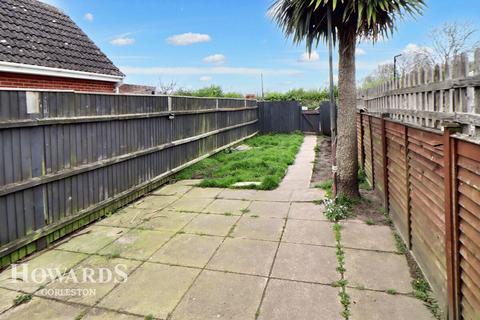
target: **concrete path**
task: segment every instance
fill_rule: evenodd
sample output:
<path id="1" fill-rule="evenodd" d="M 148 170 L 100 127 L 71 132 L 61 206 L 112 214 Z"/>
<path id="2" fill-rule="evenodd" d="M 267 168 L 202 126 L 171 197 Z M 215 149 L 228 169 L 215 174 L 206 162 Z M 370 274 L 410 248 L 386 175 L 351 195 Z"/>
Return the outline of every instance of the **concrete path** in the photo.
<path id="1" fill-rule="evenodd" d="M 233 190 L 211 188 L 203 189 L 192 186 L 198 181 L 182 181 L 164 187 L 128 207 L 72 236 L 51 250 L 39 254 L 27 261 L 28 271 L 17 266 L 17 274 L 12 276 L 12 269 L 0 274 L 0 319 L 198 319 L 297 319 L 342 319 L 343 307 L 335 283 L 340 279 L 332 224 L 324 218 L 321 206 L 313 202 L 324 197 L 322 190 L 309 188 L 314 156 L 315 136 L 306 136 L 300 152 L 279 188 L 273 191 Z M 381 226 L 371 226 L 354 221 L 343 223 L 342 240 L 346 250 L 346 275 L 349 282 L 347 292 L 351 297 L 350 319 L 405 319 L 431 319 L 431 315 L 420 301 L 408 295 L 411 291 L 410 278 L 405 258 L 397 254 L 390 228 Z M 59 274 L 53 273 L 51 279 L 40 271 L 60 268 Z M 31 298 L 29 302 L 15 306 L 12 301 Z"/>

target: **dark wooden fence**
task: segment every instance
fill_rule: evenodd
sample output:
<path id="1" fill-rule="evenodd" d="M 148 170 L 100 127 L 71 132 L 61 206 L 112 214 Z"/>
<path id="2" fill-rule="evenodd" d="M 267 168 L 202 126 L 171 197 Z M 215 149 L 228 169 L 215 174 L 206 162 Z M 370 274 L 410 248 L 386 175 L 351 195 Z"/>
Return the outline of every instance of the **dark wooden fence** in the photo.
<path id="1" fill-rule="evenodd" d="M 116 209 L 164 183 L 169 175 L 203 158 L 257 133 L 257 105 L 255 100 L 154 96 L 137 96 L 56 92 L 0 91 L 0 246 L 1 267 L 11 263 L 107 213 Z"/>
<path id="2" fill-rule="evenodd" d="M 326 108 L 322 113 L 320 110 L 303 110 L 297 101 L 266 101 L 264 102 L 259 102 L 259 130 L 263 133 L 277 133 L 281 132 L 286 133 L 297 131 L 316 133 L 330 134 L 329 116 L 329 112 Z M 328 123 L 324 121 L 328 118 Z"/>
<path id="3" fill-rule="evenodd" d="M 365 114 L 359 114 L 357 119 L 359 160 L 361 167 L 365 169 L 369 181 L 384 201 L 386 209 L 390 212 L 394 223 L 431 284 L 443 310 L 448 310 L 449 319 L 480 319 L 480 145 L 470 141 L 464 135 L 455 133 L 457 128 L 461 131 L 461 126 L 452 127 L 444 123 L 442 131 L 418 127 L 413 124 L 406 124 L 380 116 Z"/>

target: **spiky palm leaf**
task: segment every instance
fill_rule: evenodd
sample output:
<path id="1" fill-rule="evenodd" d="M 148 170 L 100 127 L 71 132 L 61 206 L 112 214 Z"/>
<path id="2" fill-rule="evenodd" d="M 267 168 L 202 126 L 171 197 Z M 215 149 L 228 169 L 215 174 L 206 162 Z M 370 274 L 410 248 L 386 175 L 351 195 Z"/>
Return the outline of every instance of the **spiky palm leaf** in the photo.
<path id="1" fill-rule="evenodd" d="M 337 42 L 340 33 L 351 34 L 361 38 L 366 38 L 375 41 L 380 37 L 388 37 L 395 28 L 395 21 L 406 14 L 414 15 L 420 13 L 425 6 L 425 0 L 278 0 L 270 7 L 270 14 L 281 27 L 287 36 L 292 36 L 294 42 L 298 43 L 305 40 L 308 52 L 321 41 L 327 38 L 327 10 L 330 5 L 332 12 L 333 38 Z"/>

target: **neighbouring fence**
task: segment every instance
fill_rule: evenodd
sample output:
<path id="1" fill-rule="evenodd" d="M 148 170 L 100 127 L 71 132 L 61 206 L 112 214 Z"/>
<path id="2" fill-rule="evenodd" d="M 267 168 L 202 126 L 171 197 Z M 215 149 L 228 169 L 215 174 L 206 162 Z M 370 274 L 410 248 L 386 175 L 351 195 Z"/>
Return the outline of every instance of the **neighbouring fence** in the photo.
<path id="1" fill-rule="evenodd" d="M 137 96 L 64 92 L 52 92 L 0 91 L 0 230 L 0 267 L 7 265 L 96 219 L 128 203 L 165 182 L 169 175 L 203 158 L 253 135 L 257 132 L 257 104 L 255 100 L 157 96 Z"/>
<path id="2" fill-rule="evenodd" d="M 361 94 L 359 106 L 365 111 L 358 114 L 357 121 L 359 161 L 369 181 L 384 201 L 394 223 L 429 281 L 442 308 L 447 311 L 450 319 L 480 319 L 480 146 L 478 127 L 480 123 L 480 51 L 476 52 L 474 63 L 469 63 L 466 55 L 457 57 L 451 67 L 447 65 L 429 70 L 420 70 Z"/>
<path id="3" fill-rule="evenodd" d="M 259 111 L 259 130 L 263 133 L 277 133 L 281 132 L 286 133 L 297 131 L 316 133 L 330 134 L 329 113 L 328 107 L 318 110 L 303 110 L 297 101 L 265 101 L 258 103 Z"/>

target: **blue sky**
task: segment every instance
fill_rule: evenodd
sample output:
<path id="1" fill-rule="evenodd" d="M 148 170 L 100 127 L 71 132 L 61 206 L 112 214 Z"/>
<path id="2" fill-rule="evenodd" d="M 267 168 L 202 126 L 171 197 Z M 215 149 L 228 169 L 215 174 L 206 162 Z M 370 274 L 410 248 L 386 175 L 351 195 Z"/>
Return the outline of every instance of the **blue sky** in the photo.
<path id="1" fill-rule="evenodd" d="M 328 70 L 326 45 L 321 44 L 313 57 L 304 61 L 304 45 L 295 46 L 289 39 L 285 39 L 279 29 L 265 13 L 273 0 L 145 0 L 139 1 L 115 0 L 43 0 L 60 8 L 72 18 L 127 76 L 124 82 L 152 85 L 174 81 L 182 88 L 197 88 L 213 84 L 221 85 L 226 91 L 236 91 L 244 93 L 260 93 L 260 73 L 264 73 L 265 91 L 285 91 L 292 88 L 317 88 L 326 86 Z M 423 16 L 399 22 L 397 31 L 391 39 L 376 44 L 360 43 L 357 58 L 357 81 L 371 72 L 378 64 L 390 60 L 409 45 L 429 45 L 429 31 L 445 22 L 454 21 L 477 23 L 480 10 L 480 0 L 453 1 L 449 0 L 427 0 L 428 6 Z"/>

